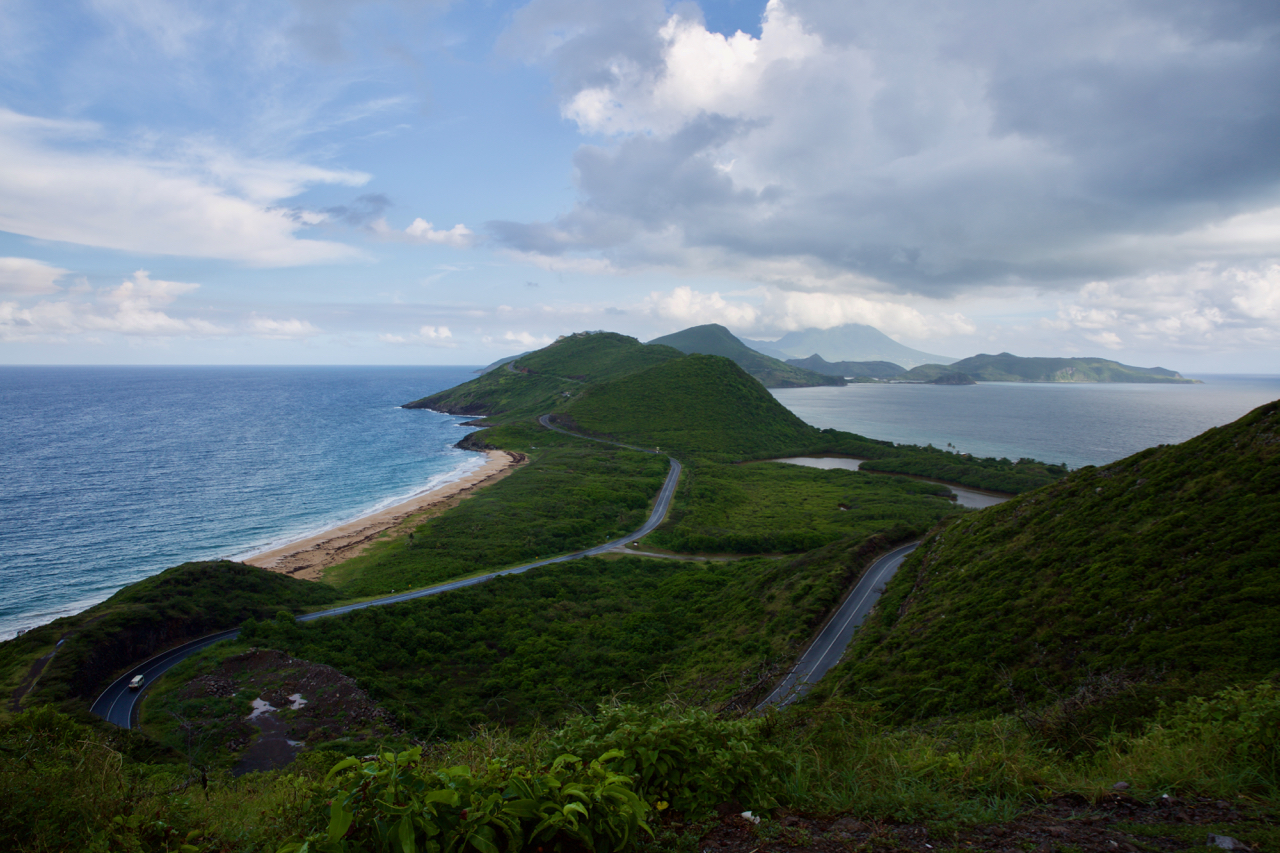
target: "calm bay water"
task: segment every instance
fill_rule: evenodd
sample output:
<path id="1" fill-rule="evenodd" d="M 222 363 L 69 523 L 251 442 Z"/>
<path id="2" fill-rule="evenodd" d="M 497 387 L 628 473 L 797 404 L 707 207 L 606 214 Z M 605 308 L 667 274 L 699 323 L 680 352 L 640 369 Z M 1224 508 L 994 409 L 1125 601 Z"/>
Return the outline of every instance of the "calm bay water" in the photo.
<path id="1" fill-rule="evenodd" d="M 833 428 L 897 443 L 935 446 L 985 457 L 1030 458 L 1077 467 L 1106 464 L 1151 446 L 1182 442 L 1210 428 L 1234 421 L 1256 407 L 1280 398 L 1280 376 L 1244 376 L 1196 376 L 1205 384 L 1191 385 L 1139 384 L 983 383 L 972 386 L 944 386 L 901 384 L 852 384 L 847 386 L 775 390 L 775 397 L 806 422 L 822 428 Z"/>
<path id="2" fill-rule="evenodd" d="M 398 502 L 480 467 L 484 456 L 451 447 L 470 430 L 457 426 L 464 419 L 398 405 L 473 378 L 468 367 L 0 367 L 0 639 L 99 602 L 123 586 L 187 560 L 248 556 Z"/>

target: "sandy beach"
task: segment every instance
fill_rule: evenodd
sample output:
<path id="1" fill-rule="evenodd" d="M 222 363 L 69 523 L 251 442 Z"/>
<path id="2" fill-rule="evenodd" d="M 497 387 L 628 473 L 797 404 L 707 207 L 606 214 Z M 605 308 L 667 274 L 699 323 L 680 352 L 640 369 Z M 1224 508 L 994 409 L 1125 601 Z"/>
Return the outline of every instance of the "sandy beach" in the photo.
<path id="1" fill-rule="evenodd" d="M 245 563 L 307 580 L 319 580 L 328 568 L 361 553 L 384 534 L 410 522 L 416 523 L 431 514 L 437 514 L 465 497 L 472 490 L 505 477 L 527 459 L 523 454 L 504 451 L 485 451 L 488 458 L 482 467 L 468 475 L 404 502 L 288 545 L 247 558 Z"/>

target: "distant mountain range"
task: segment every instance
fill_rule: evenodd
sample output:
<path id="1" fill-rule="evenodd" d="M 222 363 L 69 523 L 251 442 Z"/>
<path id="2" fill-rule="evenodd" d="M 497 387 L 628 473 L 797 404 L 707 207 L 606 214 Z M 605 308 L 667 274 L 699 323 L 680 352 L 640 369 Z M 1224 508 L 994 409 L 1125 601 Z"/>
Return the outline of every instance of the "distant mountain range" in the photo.
<path id="1" fill-rule="evenodd" d="M 901 365 L 908 369 L 924 364 L 952 364 L 956 359 L 917 350 L 898 343 L 872 326 L 861 324 L 846 324 L 828 329 L 809 329 L 788 333 L 778 340 L 771 342 L 743 338 L 742 342 L 759 352 L 782 360 L 803 359 L 816 354 L 829 362 L 868 362 L 883 361 Z"/>
<path id="2" fill-rule="evenodd" d="M 818 372 L 788 363 L 749 347 L 720 324 L 706 324 L 650 340 L 647 345 L 663 345 L 672 347 L 686 354 L 703 354 L 727 357 L 767 387 L 779 388 L 810 387 L 824 385 L 844 385 L 844 374 Z"/>
<path id="3" fill-rule="evenodd" d="M 898 364 L 886 361 L 872 361 L 868 362 L 850 361 L 828 362 L 817 354 L 805 359 L 788 359 L 786 363 L 818 373 L 844 377 L 883 379 L 895 378 L 906 372 L 906 368 Z"/>

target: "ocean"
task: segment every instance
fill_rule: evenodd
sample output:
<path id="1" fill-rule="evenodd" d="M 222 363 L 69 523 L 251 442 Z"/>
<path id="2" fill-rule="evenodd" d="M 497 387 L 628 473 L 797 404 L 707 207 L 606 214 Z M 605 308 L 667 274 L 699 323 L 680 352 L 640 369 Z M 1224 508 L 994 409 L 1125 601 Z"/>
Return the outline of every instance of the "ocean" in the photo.
<path id="1" fill-rule="evenodd" d="M 1050 463 L 1064 463 L 1072 468 L 1110 463 L 1151 446 L 1182 442 L 1212 427 L 1232 422 L 1258 406 L 1280 398 L 1280 376 L 1196 375 L 1203 384 L 989 383 L 967 386 L 873 383 L 775 390 L 775 397 L 803 420 L 820 428 L 832 428 L 902 444 L 929 445 L 982 457 L 1031 458 Z"/>
<path id="2" fill-rule="evenodd" d="M 460 418 L 398 405 L 473 378 L 471 367 L 0 367 L 0 639 L 99 603 L 123 586 L 186 560 L 247 557 L 389 506 L 476 469 L 484 457 L 452 447 L 467 431 Z M 1029 457 L 1076 466 L 1107 463 L 1153 444 L 1179 442 L 1280 396 L 1280 377 L 1205 376 L 1203 385 L 1048 385 L 992 383 L 973 386 L 857 385 L 775 391 L 777 398 L 808 422 L 901 443 L 933 444 L 983 456 Z"/>
<path id="3" fill-rule="evenodd" d="M 11 367 L 0 367 L 0 633 L 0 638 L 87 608 L 130 583 L 189 560 L 246 557 L 392 505 L 480 467 L 484 456 L 452 447 L 469 431 L 460 418 L 398 405 L 473 378 L 472 367 Z"/>

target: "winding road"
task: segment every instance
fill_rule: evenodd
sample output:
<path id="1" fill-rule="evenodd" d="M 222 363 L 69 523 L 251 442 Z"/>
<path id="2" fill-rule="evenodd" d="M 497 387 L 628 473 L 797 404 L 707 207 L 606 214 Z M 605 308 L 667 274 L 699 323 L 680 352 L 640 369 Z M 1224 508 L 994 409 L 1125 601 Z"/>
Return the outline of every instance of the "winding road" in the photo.
<path id="1" fill-rule="evenodd" d="M 785 706 L 804 696 L 843 655 L 854 634 L 883 592 L 883 586 L 920 542 L 900 546 L 877 560 L 864 574 L 820 632 L 772 692 L 756 708 L 762 709 L 770 705 Z M 514 567 L 415 590 L 305 614 L 296 618 L 303 622 L 340 615 L 362 609 L 398 603 L 480 584 L 501 576 L 519 574 L 538 567 L 601 554 L 626 545 L 645 536 L 661 524 L 668 511 L 682 471 L 681 463 L 669 456 L 670 467 L 648 519 L 642 527 L 628 535 L 591 548 Z M 232 629 L 193 640 L 168 650 L 130 668 L 116 680 L 94 701 L 90 712 L 127 730 L 136 724 L 139 702 L 146 689 L 130 690 L 129 681 L 141 674 L 147 685 L 180 662 L 214 644 L 238 637 L 239 629 Z M 577 434 L 553 425 L 548 414 L 537 419 L 544 428 L 567 435 L 659 455 L 659 451 Z"/>
<path id="2" fill-rule="evenodd" d="M 641 528 L 625 536 L 591 548 L 510 568 L 419 589 L 305 614 L 296 618 L 302 622 L 335 616 L 371 607 L 393 604 L 434 595 L 483 583 L 501 576 L 519 574 L 538 567 L 601 554 L 626 545 L 652 532 L 665 519 L 683 467 L 673 458 L 669 457 L 670 467 L 648 519 Z M 124 729 L 132 728 L 137 720 L 138 705 L 147 688 L 132 691 L 128 685 L 135 676 L 142 675 L 147 685 L 183 660 L 212 645 L 239 636 L 237 628 L 193 640 L 166 651 L 132 667 L 110 684 L 91 706 L 90 712 Z M 548 415 L 539 420 L 547 428 L 580 438 L 586 438 L 551 425 Z M 604 441 L 655 455 L 657 451 Z"/>
<path id="3" fill-rule="evenodd" d="M 864 574 L 823 628 L 771 693 L 757 707 L 757 711 L 773 704 L 783 707 L 802 697 L 841 659 L 853 636 L 879 598 L 884 586 L 906 558 L 921 543 L 917 541 L 899 547 L 877 559 Z"/>

